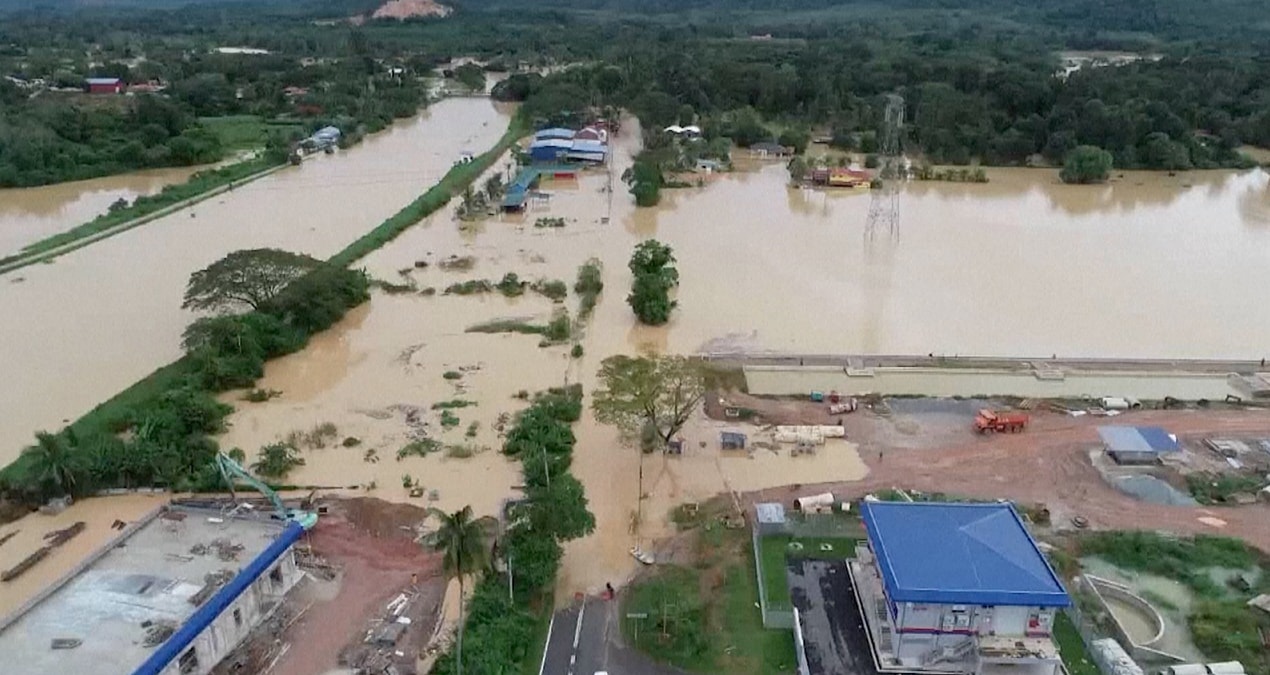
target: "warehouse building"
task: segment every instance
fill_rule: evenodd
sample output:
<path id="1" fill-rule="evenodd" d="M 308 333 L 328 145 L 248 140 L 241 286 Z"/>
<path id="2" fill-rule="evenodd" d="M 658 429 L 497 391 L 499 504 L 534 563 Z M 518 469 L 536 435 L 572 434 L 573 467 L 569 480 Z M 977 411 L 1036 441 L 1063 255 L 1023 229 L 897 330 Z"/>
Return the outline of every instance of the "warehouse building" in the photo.
<path id="1" fill-rule="evenodd" d="M 1051 634 L 1057 610 L 1070 605 L 1067 593 L 1011 505 L 890 502 L 865 502 L 860 506 L 867 533 L 867 546 L 862 546 L 850 567 L 855 592 L 879 665 L 909 669 L 978 674 L 1006 670 L 1017 675 L 1057 675 L 1062 664 Z"/>
<path id="2" fill-rule="evenodd" d="M 236 516 L 213 510 L 165 506 L 133 525 L 52 586 L 0 622 L 0 653 L 5 654 L 5 675 L 47 675 L 54 672 L 81 675 L 205 675 L 274 610 L 300 577 L 291 548 L 303 533 L 302 526 L 252 514 Z"/>

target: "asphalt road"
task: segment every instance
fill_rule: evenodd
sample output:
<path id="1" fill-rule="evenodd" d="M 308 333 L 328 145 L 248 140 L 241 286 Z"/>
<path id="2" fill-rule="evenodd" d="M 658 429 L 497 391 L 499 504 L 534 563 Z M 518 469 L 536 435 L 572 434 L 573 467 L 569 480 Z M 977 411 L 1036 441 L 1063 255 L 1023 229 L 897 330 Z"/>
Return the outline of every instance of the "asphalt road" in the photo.
<path id="1" fill-rule="evenodd" d="M 613 675 L 684 675 L 681 671 L 654 663 L 642 654 L 622 644 L 619 621 L 619 602 L 588 597 L 583 603 L 556 612 L 542 662 L 541 675 L 592 675 L 603 672 Z"/>

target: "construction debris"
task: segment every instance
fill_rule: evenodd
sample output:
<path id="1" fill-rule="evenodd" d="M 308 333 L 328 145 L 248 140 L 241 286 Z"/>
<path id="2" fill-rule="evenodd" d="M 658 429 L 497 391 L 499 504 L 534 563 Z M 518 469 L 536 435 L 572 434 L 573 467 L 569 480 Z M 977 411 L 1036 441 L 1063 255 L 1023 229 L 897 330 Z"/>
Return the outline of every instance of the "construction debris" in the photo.
<path id="1" fill-rule="evenodd" d="M 44 539 L 48 543 L 21 561 L 16 565 L 0 574 L 0 582 L 7 582 L 16 578 L 34 566 L 46 557 L 55 549 L 81 533 L 86 527 L 86 523 L 81 520 L 68 527 L 60 530 L 55 530 L 45 534 Z"/>
<path id="2" fill-rule="evenodd" d="M 334 580 L 338 575 L 339 569 L 324 558 L 314 553 L 308 548 L 298 548 L 294 549 L 296 563 L 298 567 L 324 580 Z"/>
<path id="3" fill-rule="evenodd" d="M 146 634 L 142 645 L 148 648 L 157 646 L 167 641 L 176 630 L 175 624 L 169 621 L 163 620 L 158 621 L 146 621 L 141 626 L 146 629 Z"/>
<path id="4" fill-rule="evenodd" d="M 187 600 L 194 606 L 200 606 L 205 602 L 218 590 L 232 579 L 235 575 L 234 571 L 226 569 L 206 574 L 204 578 L 204 584 L 202 588 Z"/>
<path id="5" fill-rule="evenodd" d="M 57 650 L 74 649 L 82 644 L 82 640 L 75 638 L 55 638 L 51 640 L 50 649 Z"/>

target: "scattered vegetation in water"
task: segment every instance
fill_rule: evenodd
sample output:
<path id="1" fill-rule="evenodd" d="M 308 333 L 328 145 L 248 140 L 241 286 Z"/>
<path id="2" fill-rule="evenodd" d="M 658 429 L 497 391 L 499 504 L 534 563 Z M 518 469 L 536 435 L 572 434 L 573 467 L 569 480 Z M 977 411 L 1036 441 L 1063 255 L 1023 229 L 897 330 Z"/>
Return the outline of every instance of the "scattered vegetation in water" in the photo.
<path id="1" fill-rule="evenodd" d="M 939 169 L 924 163 L 912 171 L 913 179 L 924 181 L 936 181 L 970 183 L 988 183 L 989 179 L 983 167 L 966 167 Z"/>
<path id="2" fill-rule="evenodd" d="M 430 297 L 436 295 L 437 289 L 434 287 L 429 286 L 424 288 L 419 291 L 419 294 L 426 297 Z"/>
<path id="3" fill-rule="evenodd" d="M 446 287 L 443 293 L 446 295 L 472 295 L 492 292 L 495 286 L 487 280 L 481 279 L 474 279 L 456 283 Z"/>
<path id="4" fill-rule="evenodd" d="M 445 446 L 444 456 L 448 458 L 459 459 L 464 459 L 472 457 L 487 450 L 487 448 L 474 445 L 475 444 L 452 444 Z"/>
<path id="5" fill-rule="evenodd" d="M 425 457 L 429 454 L 439 451 L 442 447 L 441 443 L 433 439 L 427 438 L 412 441 L 398 450 L 397 455 L 397 460 L 400 461 L 408 457 Z"/>
<path id="6" fill-rule="evenodd" d="M 357 437 L 353 436 L 349 436 L 344 438 L 341 444 L 343 447 L 348 448 L 356 447 L 360 445 L 362 440 Z"/>
<path id="7" fill-rule="evenodd" d="M 524 294 L 526 288 L 530 284 L 521 280 L 515 272 L 509 272 L 494 286 L 500 293 L 507 297 L 517 297 Z"/>
<path id="8" fill-rule="evenodd" d="M 530 395 L 528 390 L 522 389 L 517 392 L 513 397 L 520 400 L 528 400 Z"/>
<path id="9" fill-rule="evenodd" d="M 469 438 L 475 438 L 478 433 L 480 425 L 479 421 L 472 421 L 468 426 L 464 435 Z"/>
<path id="10" fill-rule="evenodd" d="M 367 448 L 363 455 L 363 461 L 366 463 L 378 463 L 379 459 L 377 449 L 373 448 Z"/>
<path id="11" fill-rule="evenodd" d="M 546 326 L 543 332 L 544 339 L 539 346 L 542 347 L 549 346 L 566 342 L 570 339 L 572 332 L 572 322 L 566 309 L 560 309 Z"/>
<path id="12" fill-rule="evenodd" d="M 469 271 L 475 267 L 477 261 L 474 256 L 463 256 L 451 255 L 437 263 L 438 267 L 443 270 L 450 271 Z"/>
<path id="13" fill-rule="evenodd" d="M 560 309 L 547 324 L 536 324 L 520 319 L 502 319 L 474 325 L 464 329 L 470 333 L 512 333 L 541 335 L 544 339 L 539 344 L 544 347 L 559 344 L 568 340 L 572 333 L 572 323 L 566 309 Z"/>
<path id="14" fill-rule="evenodd" d="M 432 410 L 438 410 L 459 409 L 478 405 L 477 402 L 463 399 L 451 399 L 451 400 L 434 403 L 431 407 Z"/>
<path id="15" fill-rule="evenodd" d="M 571 358 L 579 358 L 583 356 L 584 352 L 583 346 L 580 344 L 575 344 L 570 351 Z"/>
<path id="16" fill-rule="evenodd" d="M 338 435 L 338 429 L 334 423 L 328 422 L 323 422 L 306 431 L 296 430 L 289 432 L 285 439 L 286 443 L 296 448 L 324 449 L 329 441 L 333 441 Z"/>
<path id="17" fill-rule="evenodd" d="M 558 280 L 549 280 L 541 279 L 531 284 L 530 289 L 556 302 L 562 301 L 567 297 L 568 291 L 567 285 L 564 281 Z"/>
<path id="18" fill-rule="evenodd" d="M 275 443 L 264 446 L 259 450 L 257 461 L 252 464 L 252 470 L 258 475 L 266 478 L 277 479 L 285 477 L 293 468 L 304 465 L 305 461 L 299 454 L 295 447 L 287 443 Z"/>
<path id="19" fill-rule="evenodd" d="M 453 370 L 448 370 L 443 373 L 443 378 L 446 380 L 460 380 L 463 376 L 461 372 Z"/>
<path id="20" fill-rule="evenodd" d="M 1202 596 L 1219 597 L 1226 592 L 1206 573 L 1206 568 L 1215 567 L 1245 569 L 1257 564 L 1257 558 L 1243 542 L 1234 538 L 1203 535 L 1188 539 L 1144 531 L 1091 532 L 1080 541 L 1080 554 L 1097 556 L 1121 568 L 1154 574 L 1181 582 Z"/>
<path id="21" fill-rule="evenodd" d="M 566 222 L 564 218 L 560 217 L 543 217 L 537 219 L 534 224 L 535 228 L 543 229 L 548 228 L 562 228 L 566 226 Z"/>
<path id="22" fill-rule="evenodd" d="M 377 280 L 372 283 L 386 293 L 392 295 L 414 293 L 418 291 L 417 285 L 413 280 L 409 280 L 405 283 L 397 283 L 381 280 Z"/>
<path id="23" fill-rule="evenodd" d="M 403 474 L 402 479 L 402 488 L 409 489 L 415 486 L 415 479 L 409 474 Z"/>
<path id="24" fill-rule="evenodd" d="M 281 395 L 282 391 L 271 389 L 267 389 L 255 388 L 250 390 L 243 395 L 242 400 L 255 403 L 268 401 Z"/>
<path id="25" fill-rule="evenodd" d="M 599 259 L 593 258 L 579 267 L 577 278 L 573 289 L 580 299 L 578 313 L 579 321 L 586 321 L 592 314 L 598 298 L 604 286 L 602 279 L 602 267 Z"/>
<path id="26" fill-rule="evenodd" d="M 440 424 L 445 429 L 449 429 L 459 425 L 460 423 L 460 419 L 448 409 L 442 409 L 440 417 Z"/>

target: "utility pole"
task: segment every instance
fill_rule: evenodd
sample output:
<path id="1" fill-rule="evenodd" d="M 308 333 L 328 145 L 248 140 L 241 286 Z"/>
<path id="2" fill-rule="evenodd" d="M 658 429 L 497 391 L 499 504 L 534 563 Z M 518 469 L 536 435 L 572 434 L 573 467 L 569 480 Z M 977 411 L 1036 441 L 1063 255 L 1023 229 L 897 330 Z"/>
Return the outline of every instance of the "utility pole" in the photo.
<path id="1" fill-rule="evenodd" d="M 907 178 L 907 170 L 904 164 L 902 143 L 905 109 L 904 99 L 899 94 L 888 94 L 883 123 L 879 137 L 879 160 L 877 178 L 881 185 L 873 190 L 865 233 L 866 239 L 873 239 L 880 228 L 886 228 L 893 239 L 898 236 L 899 216 L 899 191 L 901 182 Z"/>

